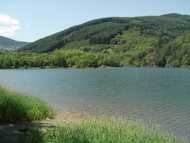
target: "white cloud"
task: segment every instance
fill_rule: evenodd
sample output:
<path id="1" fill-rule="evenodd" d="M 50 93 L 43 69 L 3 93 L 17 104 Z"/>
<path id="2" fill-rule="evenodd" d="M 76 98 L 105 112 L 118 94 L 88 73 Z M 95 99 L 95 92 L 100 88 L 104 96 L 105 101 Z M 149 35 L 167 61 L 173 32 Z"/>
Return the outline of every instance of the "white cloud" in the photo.
<path id="1" fill-rule="evenodd" d="M 13 36 L 18 29 L 19 31 L 20 27 L 21 29 L 19 21 L 7 15 L 0 15 L 0 35 L 5 36 Z"/>

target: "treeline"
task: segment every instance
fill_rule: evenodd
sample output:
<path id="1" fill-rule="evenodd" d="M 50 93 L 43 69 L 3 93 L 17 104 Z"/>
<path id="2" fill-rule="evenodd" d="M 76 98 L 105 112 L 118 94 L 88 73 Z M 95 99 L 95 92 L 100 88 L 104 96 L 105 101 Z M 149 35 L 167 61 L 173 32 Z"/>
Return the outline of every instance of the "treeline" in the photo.
<path id="1" fill-rule="evenodd" d="M 116 55 L 105 53 L 104 54 L 98 53 L 93 53 L 85 52 L 78 50 L 58 50 L 52 53 L 39 54 L 35 53 L 1 53 L 0 56 L 0 67 L 1 69 L 12 68 L 29 68 L 34 67 L 44 68 L 65 67 L 74 67 L 78 68 L 93 67 L 107 66 L 116 67 L 123 66 L 121 60 L 122 62 L 122 56 L 124 55 Z"/>
<path id="2" fill-rule="evenodd" d="M 59 67 L 66 68 L 70 67 L 81 68 L 94 67 L 92 68 L 103 67 L 120 67 L 129 66 L 142 67 L 146 66 L 153 67 L 180 67 L 184 66 L 186 67 L 190 66 L 190 56 L 189 58 L 190 50 L 188 49 L 183 49 L 173 52 L 173 48 L 167 49 L 160 49 L 160 51 L 156 53 L 156 49 L 149 49 L 134 56 L 130 56 L 128 53 L 122 52 L 107 51 L 102 53 L 103 52 L 87 52 L 80 50 L 75 49 L 67 50 L 69 49 L 63 50 L 57 50 L 51 53 L 45 53 L 41 54 L 37 53 L 0 53 L 0 69 L 4 69 L 27 68 L 55 68 Z M 173 53 L 173 54 L 168 55 L 168 53 Z"/>

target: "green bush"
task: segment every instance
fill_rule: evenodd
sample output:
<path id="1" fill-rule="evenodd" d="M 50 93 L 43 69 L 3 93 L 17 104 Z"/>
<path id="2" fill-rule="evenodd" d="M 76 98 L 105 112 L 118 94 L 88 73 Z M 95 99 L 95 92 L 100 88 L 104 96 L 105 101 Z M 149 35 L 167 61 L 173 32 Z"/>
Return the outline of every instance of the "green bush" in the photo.
<path id="1" fill-rule="evenodd" d="M 49 117 L 53 117 L 53 112 L 48 106 L 46 103 L 35 97 L 27 96 L 22 95 L 22 94 L 5 89 L 1 87 L 0 88 L 0 123 L 12 123 L 25 121 L 29 121 L 45 119 Z"/>

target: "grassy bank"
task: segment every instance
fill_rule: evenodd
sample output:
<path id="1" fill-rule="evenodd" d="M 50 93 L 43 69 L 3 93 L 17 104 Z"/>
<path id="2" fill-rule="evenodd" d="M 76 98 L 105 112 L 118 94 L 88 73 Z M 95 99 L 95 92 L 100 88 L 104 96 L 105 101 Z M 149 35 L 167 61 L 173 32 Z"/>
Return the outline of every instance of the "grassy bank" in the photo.
<path id="1" fill-rule="evenodd" d="M 35 97 L 27 96 L 25 96 L 19 93 L 0 87 L 0 123 L 13 123 L 17 122 L 28 121 L 39 120 L 44 119 L 48 117 L 52 117 L 53 113 L 52 111 L 45 102 L 42 101 Z"/>
<path id="2" fill-rule="evenodd" d="M 34 130 L 28 133 L 22 141 L 22 142 L 27 143 L 183 143 L 179 141 L 178 141 L 173 137 L 159 134 L 156 130 L 152 129 L 148 129 L 142 126 L 135 123 L 131 123 L 115 121 L 111 120 L 97 120 L 86 119 L 88 120 L 76 121 L 67 121 L 55 127 L 45 130 L 44 131 L 46 132 L 39 132 L 39 130 Z"/>

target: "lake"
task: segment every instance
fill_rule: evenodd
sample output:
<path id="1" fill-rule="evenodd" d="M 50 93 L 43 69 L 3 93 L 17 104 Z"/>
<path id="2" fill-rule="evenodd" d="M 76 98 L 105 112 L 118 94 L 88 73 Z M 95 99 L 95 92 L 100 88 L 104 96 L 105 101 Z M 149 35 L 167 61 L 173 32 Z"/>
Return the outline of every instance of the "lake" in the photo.
<path id="1" fill-rule="evenodd" d="M 98 69 L 48 69 L 40 70 L 36 69 L 24 70 L 0 70 L 0 84 L 34 96 L 37 96 L 47 101 L 52 105 L 65 111 L 74 112 L 81 112 L 86 114 L 112 116 L 119 118 L 124 118 L 136 120 L 144 123 L 151 124 L 157 127 L 173 133 L 181 138 L 190 140 L 190 70 L 186 69 L 171 69 L 149 68 L 100 68 Z"/>

